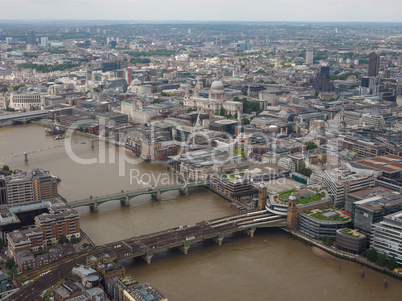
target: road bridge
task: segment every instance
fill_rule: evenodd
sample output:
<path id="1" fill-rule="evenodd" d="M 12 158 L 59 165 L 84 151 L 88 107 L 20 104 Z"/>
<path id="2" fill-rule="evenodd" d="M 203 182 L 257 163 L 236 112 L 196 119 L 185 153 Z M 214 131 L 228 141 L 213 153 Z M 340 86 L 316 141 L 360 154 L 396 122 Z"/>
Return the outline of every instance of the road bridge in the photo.
<path id="1" fill-rule="evenodd" d="M 119 193 L 97 197 L 90 196 L 90 197 L 86 199 L 69 202 L 67 203 L 74 208 L 81 207 L 90 207 L 91 212 L 98 212 L 98 206 L 102 204 L 107 202 L 119 200 L 122 206 L 130 207 L 130 200 L 138 196 L 143 195 L 151 195 L 152 198 L 156 200 L 161 200 L 161 195 L 166 192 L 171 191 L 178 191 L 183 194 L 187 196 L 189 195 L 189 189 L 197 187 L 209 187 L 209 183 L 204 182 L 202 183 L 184 183 L 173 185 L 163 186 L 159 186 L 155 188 L 147 188 L 130 191 L 125 191 L 123 190 Z"/>
<path id="2" fill-rule="evenodd" d="M 26 123 L 32 120 L 37 119 L 46 118 L 47 116 L 48 110 L 38 110 L 36 111 L 32 111 L 15 113 L 11 114 L 1 115 L 0 118 L 0 128 L 3 123 L 5 123 L 10 121 L 13 122 Z"/>

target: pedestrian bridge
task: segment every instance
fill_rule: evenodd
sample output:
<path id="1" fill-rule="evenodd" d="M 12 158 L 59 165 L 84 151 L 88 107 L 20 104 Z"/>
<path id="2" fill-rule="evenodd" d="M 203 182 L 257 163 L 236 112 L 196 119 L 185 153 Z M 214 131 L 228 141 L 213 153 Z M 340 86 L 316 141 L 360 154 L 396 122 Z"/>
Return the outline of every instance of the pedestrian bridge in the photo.
<path id="1" fill-rule="evenodd" d="M 92 212 L 98 212 L 98 206 L 104 203 L 119 200 L 122 206 L 130 207 L 130 200 L 131 200 L 138 196 L 145 195 L 151 195 L 153 199 L 157 200 L 161 200 L 161 194 L 170 191 L 178 191 L 185 195 L 189 195 L 189 189 L 197 187 L 209 187 L 209 183 L 204 182 L 202 183 L 185 183 L 173 185 L 163 186 L 159 186 L 155 188 L 140 189 L 131 191 L 123 191 L 123 190 L 119 193 L 97 197 L 90 196 L 89 198 L 81 200 L 69 202 L 67 203 L 74 208 L 81 207 L 89 206 Z"/>

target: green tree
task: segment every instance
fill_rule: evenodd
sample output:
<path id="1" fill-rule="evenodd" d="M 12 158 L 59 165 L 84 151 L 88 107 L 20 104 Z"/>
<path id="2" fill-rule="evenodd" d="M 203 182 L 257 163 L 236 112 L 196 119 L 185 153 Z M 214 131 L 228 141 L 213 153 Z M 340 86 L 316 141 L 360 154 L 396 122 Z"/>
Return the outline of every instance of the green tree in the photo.
<path id="1" fill-rule="evenodd" d="M 69 243 L 69 241 L 67 237 L 63 235 L 61 235 L 58 241 L 59 244 Z"/>
<path id="2" fill-rule="evenodd" d="M 382 253 L 380 254 L 379 254 L 377 258 L 376 263 L 381 266 L 385 266 L 387 262 L 387 257 L 386 253 Z"/>
<path id="3" fill-rule="evenodd" d="M 5 171 L 9 171 L 10 169 L 8 165 L 3 165 L 2 170 Z"/>
<path id="4" fill-rule="evenodd" d="M 313 141 L 309 141 L 311 142 L 308 142 L 307 146 L 307 150 L 309 150 L 314 149 L 318 147 Z"/>
<path id="5" fill-rule="evenodd" d="M 387 264 L 387 267 L 392 270 L 396 268 L 398 265 L 397 266 L 397 261 L 395 257 L 393 255 L 390 259 L 389 257 L 389 260 Z"/>
<path id="6" fill-rule="evenodd" d="M 308 168 L 304 168 L 302 169 L 299 171 L 297 171 L 301 174 L 305 175 L 306 177 L 310 177 L 311 173 L 312 175 L 312 170 Z"/>
<path id="7" fill-rule="evenodd" d="M 5 264 L 8 270 L 9 268 L 10 270 L 15 266 L 15 262 L 14 259 L 10 259 L 12 258 L 8 259 L 7 260 Z"/>
<path id="8" fill-rule="evenodd" d="M 377 252 L 374 248 L 370 248 L 367 252 L 367 256 L 366 256 L 369 261 L 374 262 L 376 261 L 378 257 L 378 253 Z"/>
<path id="9" fill-rule="evenodd" d="M 250 120 L 248 118 L 244 117 L 243 119 L 242 117 L 242 122 L 245 126 L 246 125 L 250 124 Z"/>
<path id="10" fill-rule="evenodd" d="M 225 114 L 226 113 L 224 108 L 222 106 L 220 109 L 220 116 L 224 116 Z"/>
<path id="11" fill-rule="evenodd" d="M 7 92 L 8 90 L 9 89 L 5 86 L 1 88 L 0 92 Z"/>
<path id="12" fill-rule="evenodd" d="M 3 241 L 0 237 L 0 251 L 2 249 L 4 245 L 3 246 Z"/>

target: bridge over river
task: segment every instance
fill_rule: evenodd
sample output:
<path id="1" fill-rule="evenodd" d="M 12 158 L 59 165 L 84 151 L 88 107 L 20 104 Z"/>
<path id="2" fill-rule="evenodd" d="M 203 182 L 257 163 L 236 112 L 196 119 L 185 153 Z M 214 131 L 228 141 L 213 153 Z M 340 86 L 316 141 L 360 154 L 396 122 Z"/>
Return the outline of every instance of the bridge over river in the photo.
<path id="1" fill-rule="evenodd" d="M 128 258 L 143 257 L 147 263 L 151 263 L 151 259 L 154 253 L 163 250 L 173 248 L 179 248 L 185 255 L 192 244 L 210 239 L 216 241 L 220 246 L 225 236 L 238 232 L 244 232 L 253 238 L 256 229 L 270 227 L 283 227 L 288 225 L 285 217 L 272 214 L 265 210 L 262 211 L 250 212 L 213 220 L 200 222 L 192 225 L 182 226 L 175 228 L 152 234 L 125 240 L 102 246 L 115 252 L 119 260 Z"/>
<path id="2" fill-rule="evenodd" d="M 86 258 L 89 254 L 100 256 L 105 253 L 112 251 L 116 253 L 118 260 L 122 260 L 130 258 L 143 257 L 149 265 L 155 252 L 173 248 L 179 248 L 184 254 L 188 254 L 188 251 L 191 245 L 200 242 L 211 239 L 221 245 L 225 237 L 233 233 L 239 232 L 243 232 L 252 237 L 257 228 L 272 227 L 282 227 L 287 226 L 286 218 L 271 214 L 265 210 L 240 214 L 197 223 L 192 225 L 182 226 L 155 233 L 132 238 L 113 243 L 95 247 L 87 252 L 81 252 L 65 258 L 43 269 L 31 273 L 29 279 L 37 278 L 34 282 L 29 282 L 8 299 L 14 301 L 27 300 L 31 300 L 34 296 L 38 296 L 51 286 L 60 280 L 61 275 L 66 275 L 70 273 L 72 268 L 80 264 L 85 264 Z"/>
<path id="3" fill-rule="evenodd" d="M 0 118 L 0 128 L 2 124 L 10 121 L 11 122 L 27 123 L 28 121 L 36 119 L 44 118 L 47 116 L 48 110 L 39 110 L 35 111 L 21 112 L 16 113 L 1 115 Z"/>
<path id="4" fill-rule="evenodd" d="M 183 194 L 189 196 L 189 189 L 197 187 L 209 187 L 209 183 L 205 182 L 201 183 L 184 183 L 173 185 L 163 186 L 159 186 L 156 188 L 151 188 L 141 189 L 130 191 L 122 191 L 118 193 L 114 194 L 97 197 L 90 196 L 90 197 L 86 199 L 69 202 L 67 203 L 74 208 L 81 207 L 89 206 L 92 212 L 98 212 L 98 206 L 102 204 L 107 202 L 119 200 L 122 206 L 130 207 L 130 200 L 138 196 L 143 195 L 151 195 L 152 198 L 156 200 L 161 200 L 161 194 L 170 191 L 178 191 Z"/>

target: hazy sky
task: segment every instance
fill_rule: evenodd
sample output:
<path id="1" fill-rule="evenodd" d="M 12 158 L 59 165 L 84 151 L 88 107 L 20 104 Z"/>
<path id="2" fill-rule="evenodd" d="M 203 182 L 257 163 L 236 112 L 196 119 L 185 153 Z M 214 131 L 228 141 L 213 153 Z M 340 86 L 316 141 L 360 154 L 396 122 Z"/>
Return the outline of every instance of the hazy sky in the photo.
<path id="1" fill-rule="evenodd" d="M 0 19 L 33 19 L 38 20 L 47 19 L 87 20 L 91 19 L 104 20 L 180 20 L 201 21 L 205 20 L 256 21 L 351 21 L 374 22 L 402 22 L 402 0 L 335 0 L 331 1 L 325 0 L 140 0 L 0 0 Z"/>

